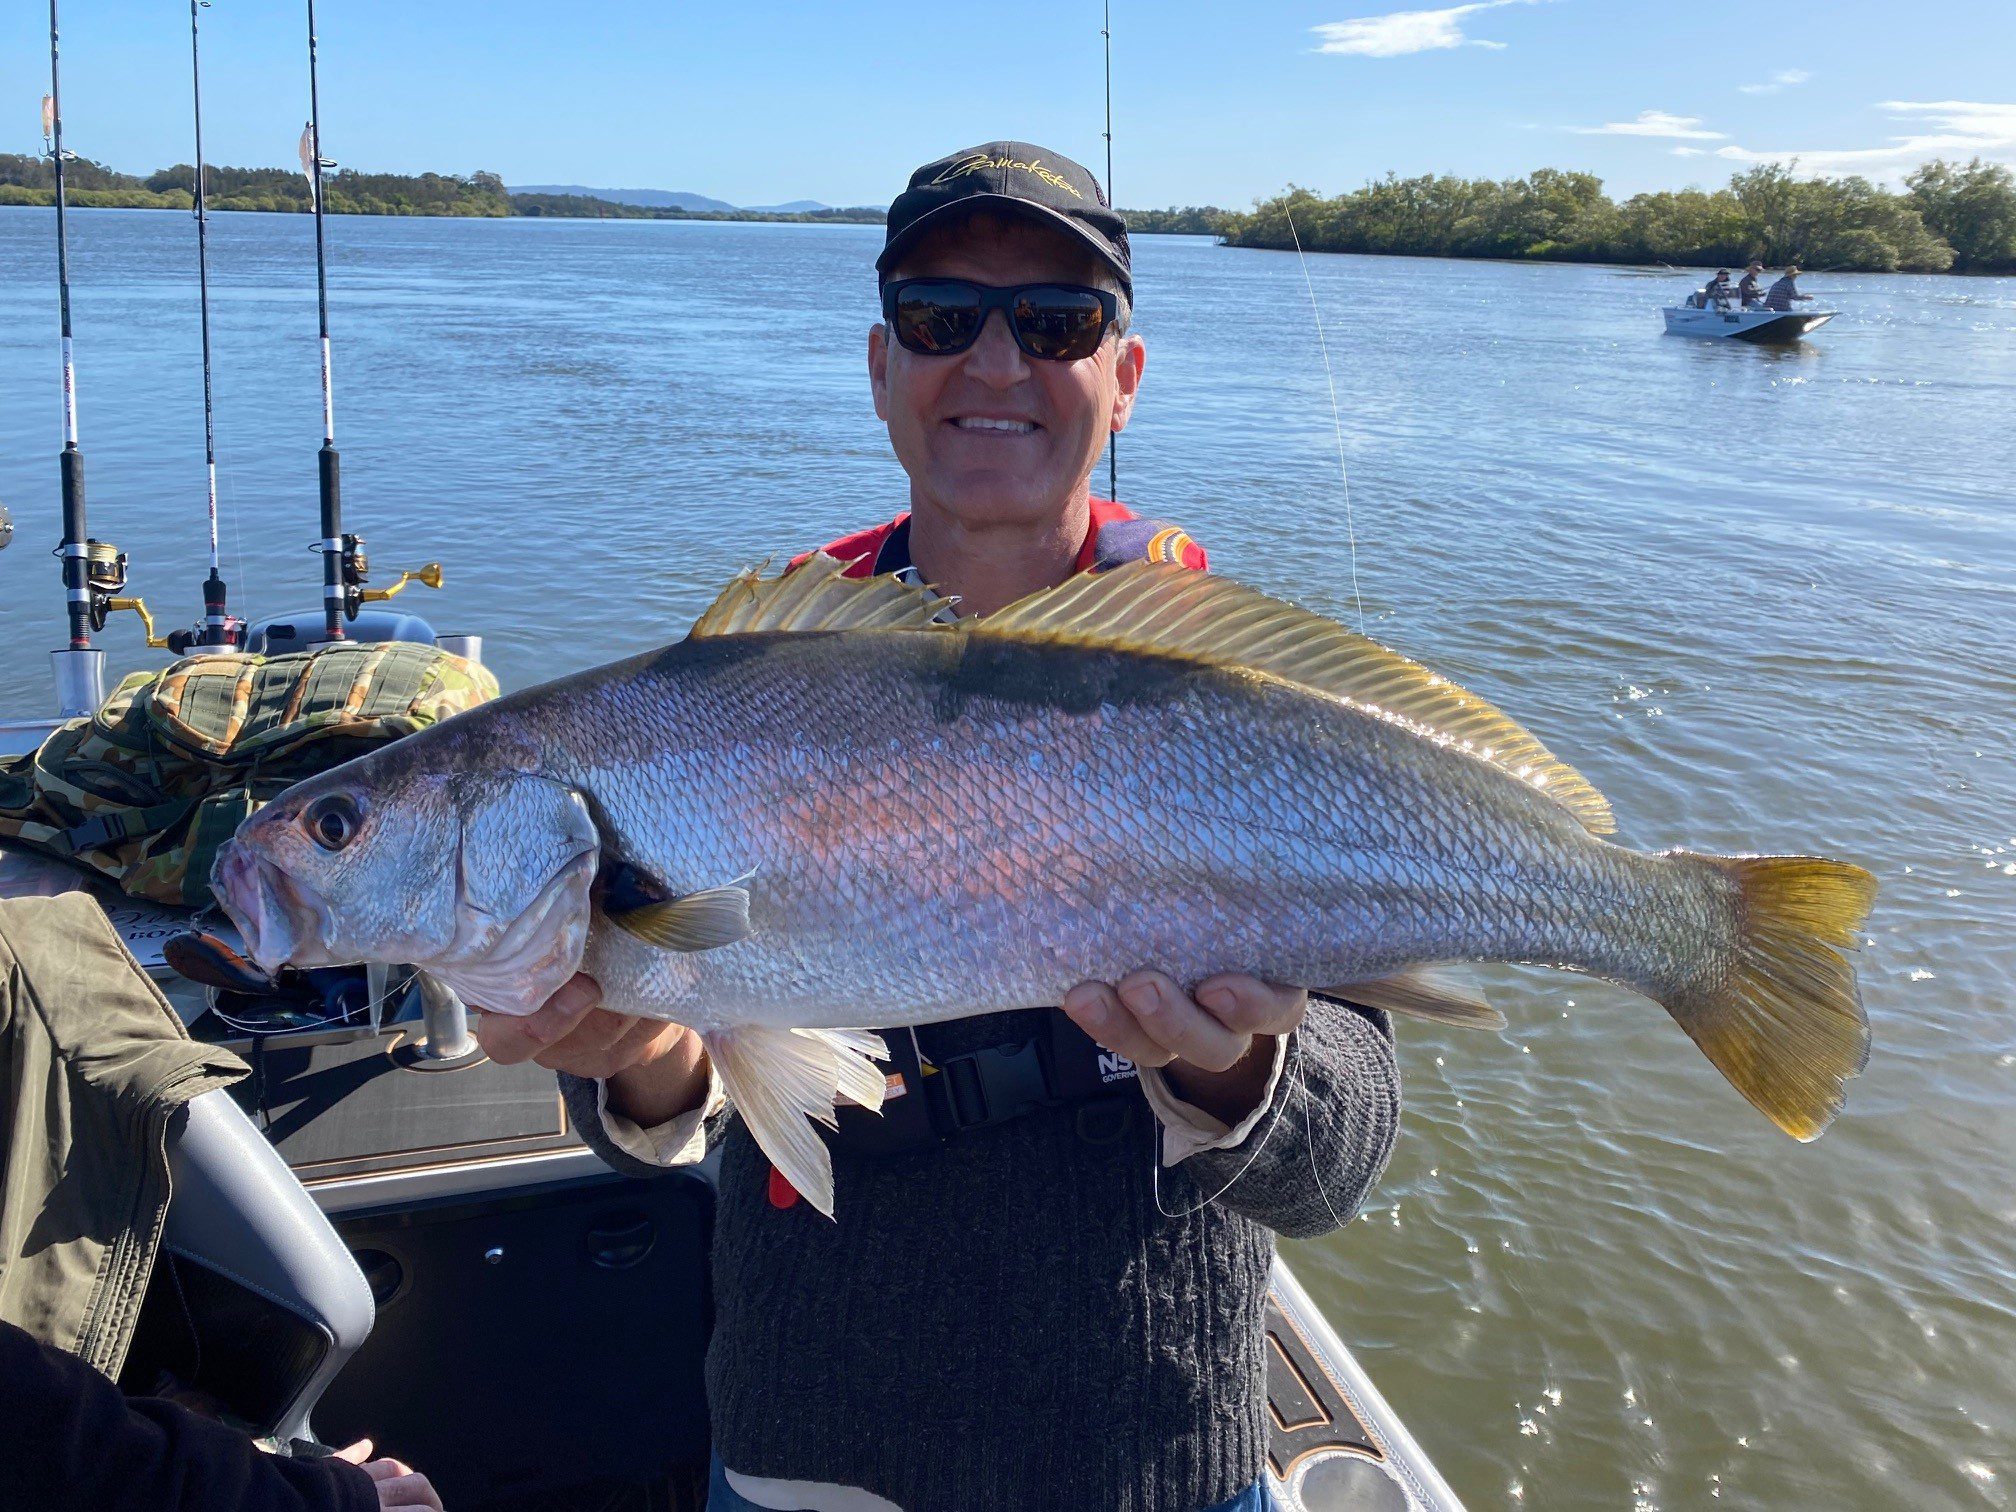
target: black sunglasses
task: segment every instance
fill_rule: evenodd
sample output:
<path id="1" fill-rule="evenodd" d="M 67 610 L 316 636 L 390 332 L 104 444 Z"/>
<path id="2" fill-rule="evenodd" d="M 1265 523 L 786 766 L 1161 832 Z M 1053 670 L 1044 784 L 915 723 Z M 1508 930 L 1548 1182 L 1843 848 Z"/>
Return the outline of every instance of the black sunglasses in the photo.
<path id="1" fill-rule="evenodd" d="M 925 355 L 953 355 L 969 349 L 979 337 L 991 311 L 1003 310 L 1019 349 L 1033 359 L 1071 362 L 1091 356 L 1118 319 L 1117 295 L 1087 286 L 1049 283 L 1007 287 L 988 286 L 960 279 L 914 278 L 891 282 L 882 289 L 883 316 L 902 347 Z"/>

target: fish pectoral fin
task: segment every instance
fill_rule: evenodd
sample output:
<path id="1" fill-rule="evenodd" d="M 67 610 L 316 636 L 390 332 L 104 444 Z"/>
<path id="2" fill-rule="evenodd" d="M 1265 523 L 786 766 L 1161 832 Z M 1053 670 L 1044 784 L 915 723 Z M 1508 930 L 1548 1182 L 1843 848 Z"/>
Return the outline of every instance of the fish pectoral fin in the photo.
<path id="1" fill-rule="evenodd" d="M 750 892 L 743 878 L 734 883 L 607 914 L 610 922 L 658 948 L 683 952 L 703 951 L 739 942 L 755 933 L 749 917 Z"/>
<path id="2" fill-rule="evenodd" d="M 771 1163 L 809 1203 L 831 1219 L 835 1209 L 830 1153 L 810 1121 L 837 1126 L 834 1104 L 838 1095 L 879 1113 L 886 1079 L 874 1063 L 888 1054 L 879 1035 L 863 1031 L 790 1029 L 744 1026 L 705 1034 L 701 1037 L 730 1101 Z"/>
<path id="3" fill-rule="evenodd" d="M 1492 1007 L 1472 972 L 1460 966 L 1442 964 L 1417 966 L 1385 978 L 1349 984 L 1322 990 L 1349 1002 L 1462 1027 L 1501 1032 L 1508 1024 L 1502 1013 Z"/>

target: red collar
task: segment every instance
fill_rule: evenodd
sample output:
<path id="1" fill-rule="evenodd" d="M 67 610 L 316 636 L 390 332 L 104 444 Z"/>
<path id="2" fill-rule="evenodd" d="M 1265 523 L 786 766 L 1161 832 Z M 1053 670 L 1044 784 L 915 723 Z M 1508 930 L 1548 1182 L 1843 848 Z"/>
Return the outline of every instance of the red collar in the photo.
<path id="1" fill-rule="evenodd" d="M 843 536 L 821 548 L 825 553 L 849 564 L 843 575 L 850 578 L 863 578 L 912 566 L 908 548 L 909 511 L 904 512 L 888 522 Z M 1135 513 L 1123 504 L 1094 496 L 1089 499 L 1089 525 L 1073 564 L 1073 573 L 1088 571 L 1094 564 L 1099 530 L 1111 523 L 1136 519 Z M 810 556 L 810 552 L 793 559 L 791 565 L 794 569 Z"/>

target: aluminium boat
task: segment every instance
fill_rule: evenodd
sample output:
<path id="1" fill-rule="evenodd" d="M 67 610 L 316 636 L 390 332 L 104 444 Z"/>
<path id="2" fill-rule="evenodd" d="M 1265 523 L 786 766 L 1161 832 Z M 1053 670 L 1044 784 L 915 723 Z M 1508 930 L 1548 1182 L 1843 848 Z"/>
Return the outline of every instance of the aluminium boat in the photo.
<path id="1" fill-rule="evenodd" d="M 1684 306 L 1662 308 L 1666 333 L 1708 339 L 1732 339 L 1760 344 L 1777 344 L 1798 341 L 1835 317 L 1837 311 L 1774 311 L 1756 307 L 1745 309 L 1712 306 L 1699 308 Z"/>

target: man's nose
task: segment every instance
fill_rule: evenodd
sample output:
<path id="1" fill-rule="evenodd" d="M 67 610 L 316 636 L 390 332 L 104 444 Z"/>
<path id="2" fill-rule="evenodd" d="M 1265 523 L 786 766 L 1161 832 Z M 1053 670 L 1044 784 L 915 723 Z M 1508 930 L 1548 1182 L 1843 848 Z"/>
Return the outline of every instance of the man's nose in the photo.
<path id="1" fill-rule="evenodd" d="M 1028 361 L 1016 343 L 1006 310 L 988 311 L 981 331 L 967 354 L 967 370 L 970 375 L 994 386 L 1006 387 L 1025 380 L 1029 375 Z"/>

